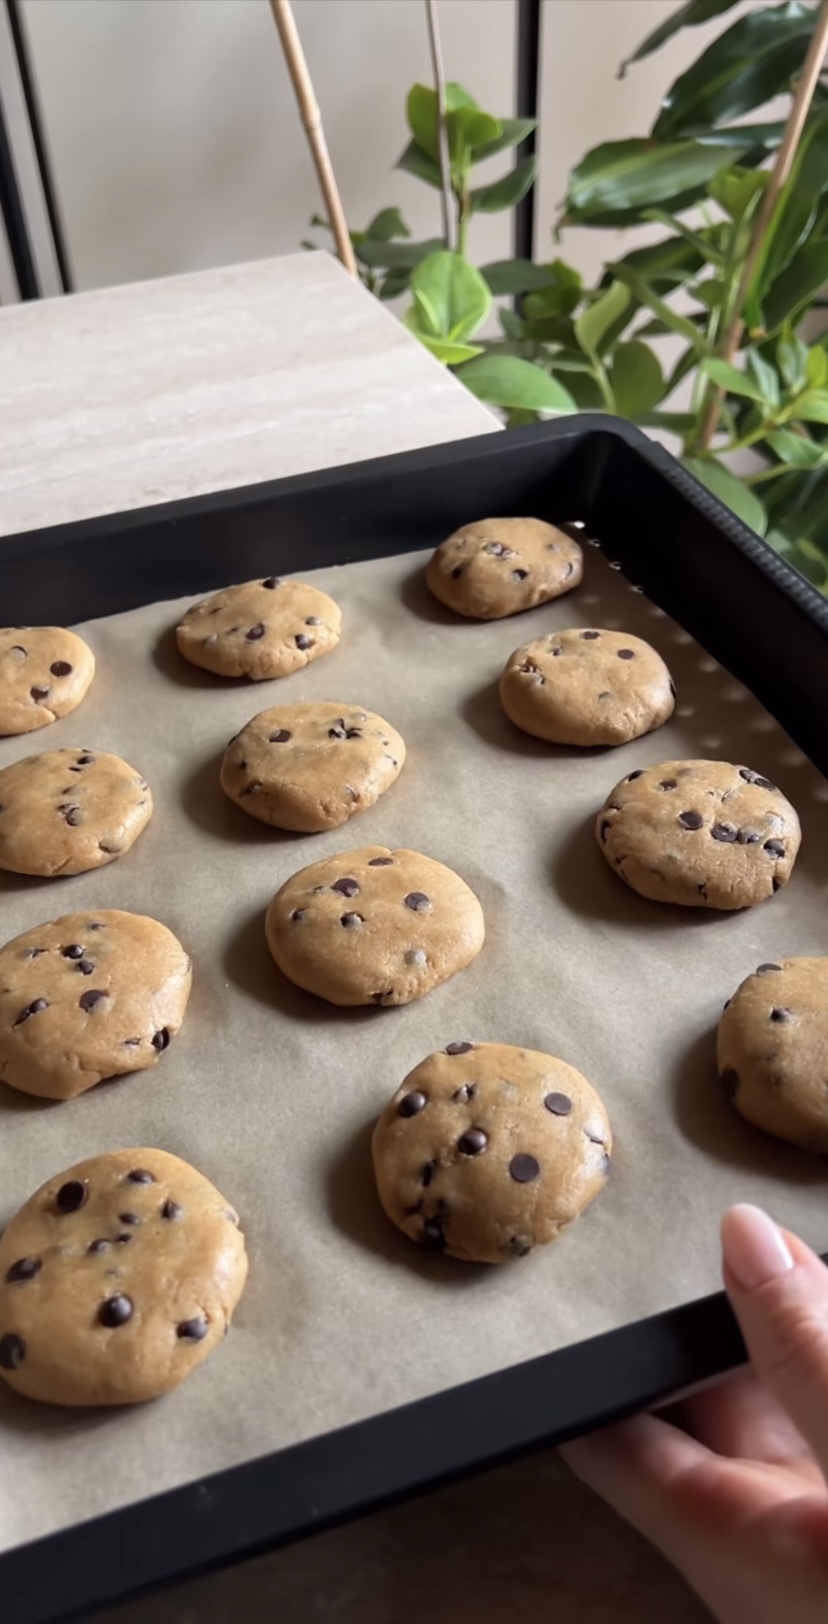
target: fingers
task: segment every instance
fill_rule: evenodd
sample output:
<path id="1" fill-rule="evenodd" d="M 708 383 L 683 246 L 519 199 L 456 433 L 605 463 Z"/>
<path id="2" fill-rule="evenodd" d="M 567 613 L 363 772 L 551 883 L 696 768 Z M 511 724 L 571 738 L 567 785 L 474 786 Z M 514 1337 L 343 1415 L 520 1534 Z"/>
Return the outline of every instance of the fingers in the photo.
<path id="1" fill-rule="evenodd" d="M 562 1446 L 559 1453 L 578 1477 L 611 1504 L 621 1515 L 674 1560 L 680 1560 L 685 1537 L 674 1493 L 681 1480 L 713 1459 L 706 1448 L 666 1422 L 651 1416 L 643 1415 Z"/>
<path id="2" fill-rule="evenodd" d="M 781 1231 L 761 1209 L 745 1204 L 728 1209 L 722 1223 L 725 1285 L 742 1330 L 755 1373 L 789 1415 L 811 1449 L 824 1474 L 828 1477 L 828 1272 L 810 1248 L 789 1233 Z"/>
<path id="3" fill-rule="evenodd" d="M 806 1443 L 786 1412 L 750 1369 L 744 1369 L 682 1401 L 666 1417 L 719 1455 L 733 1459 L 759 1460 L 780 1465 L 794 1464 L 800 1471 L 811 1458 Z M 819 1469 L 814 1466 L 815 1483 L 819 1482 Z"/>

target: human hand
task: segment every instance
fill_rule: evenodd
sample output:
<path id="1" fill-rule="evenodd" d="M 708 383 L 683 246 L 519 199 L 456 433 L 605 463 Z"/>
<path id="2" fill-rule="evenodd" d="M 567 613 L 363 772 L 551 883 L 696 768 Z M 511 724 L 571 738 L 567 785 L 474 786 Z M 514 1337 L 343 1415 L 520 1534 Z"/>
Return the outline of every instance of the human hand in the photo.
<path id="1" fill-rule="evenodd" d="M 753 1206 L 733 1206 L 723 1217 L 724 1283 L 748 1347 L 752 1368 L 685 1401 L 674 1412 L 681 1425 L 650 1415 L 640 1416 L 564 1446 L 560 1452 L 573 1471 L 664 1552 L 723 1624 L 825 1624 L 828 1619 L 828 1270 L 806 1245 Z"/>

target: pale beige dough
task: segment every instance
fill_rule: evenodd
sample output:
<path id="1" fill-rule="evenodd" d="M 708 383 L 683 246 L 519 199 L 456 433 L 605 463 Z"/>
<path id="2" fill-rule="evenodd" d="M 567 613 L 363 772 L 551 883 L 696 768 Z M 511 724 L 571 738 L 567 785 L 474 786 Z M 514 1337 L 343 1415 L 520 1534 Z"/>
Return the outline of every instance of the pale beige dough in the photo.
<path id="1" fill-rule="evenodd" d="M 77 634 L 61 627 L 0 628 L 0 735 L 18 735 L 37 730 L 74 711 L 81 703 L 94 677 L 95 659 L 91 649 Z"/>
<path id="2" fill-rule="evenodd" d="M 500 680 L 500 695 L 504 710 L 515 724 L 529 734 L 554 743 L 584 747 L 620 745 L 663 725 L 673 712 L 676 694 L 669 672 L 660 655 L 646 642 L 627 633 L 602 629 L 580 628 L 554 633 L 524 645 L 510 656 Z"/>
<path id="3" fill-rule="evenodd" d="M 341 612 L 337 604 L 320 589 L 292 578 L 269 577 L 228 587 L 189 607 L 176 629 L 178 649 L 191 663 L 224 677 L 247 677 L 256 681 L 285 677 L 335 648 L 340 638 Z"/>
<path id="4" fill-rule="evenodd" d="M 426 568 L 426 582 L 433 595 L 451 609 L 466 617 L 487 620 L 513 615 L 557 597 L 577 586 L 582 579 L 583 557 L 579 544 L 550 523 L 530 518 L 490 518 L 464 526 L 446 539 L 436 550 Z"/>
<path id="5" fill-rule="evenodd" d="M 805 1149 L 828 1155 L 828 958 L 790 958 L 763 964 L 741 984 L 720 1018 L 717 1045 L 718 1070 L 723 1085 L 741 1116 L 771 1135 Z"/>
<path id="6" fill-rule="evenodd" d="M 0 770 L 0 868 L 34 876 L 71 876 L 104 866 L 128 851 L 152 817 L 153 805 L 150 788 L 139 772 L 117 756 L 83 749 L 62 749 L 28 757 Z"/>
<path id="7" fill-rule="evenodd" d="M 401 735 L 380 716 L 352 705 L 312 702 L 273 707 L 254 717 L 229 744 L 222 763 L 221 784 L 226 794 L 251 816 L 267 824 L 289 830 L 311 833 L 334 828 L 371 806 L 394 783 L 405 761 L 406 749 Z"/>

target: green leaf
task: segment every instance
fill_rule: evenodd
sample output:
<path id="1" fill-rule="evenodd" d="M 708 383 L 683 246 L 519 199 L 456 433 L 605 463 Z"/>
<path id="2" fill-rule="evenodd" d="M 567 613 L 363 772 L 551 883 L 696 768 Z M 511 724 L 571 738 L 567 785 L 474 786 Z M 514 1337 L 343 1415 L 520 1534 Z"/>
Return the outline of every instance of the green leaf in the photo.
<path id="1" fill-rule="evenodd" d="M 681 334 L 698 353 L 704 353 L 705 340 L 692 321 L 673 310 L 664 300 L 659 297 L 640 274 L 630 264 L 621 261 L 607 267 L 615 277 L 626 285 L 639 301 L 653 311 L 671 331 Z"/>
<path id="2" fill-rule="evenodd" d="M 524 338 L 524 323 L 521 317 L 509 308 L 502 308 L 497 312 L 501 326 L 505 334 L 511 339 L 520 340 Z"/>
<path id="3" fill-rule="evenodd" d="M 795 468 L 813 468 L 828 461 L 828 448 L 819 445 L 808 438 L 784 429 L 778 429 L 767 434 L 766 440 L 781 461 Z"/>
<path id="4" fill-rule="evenodd" d="M 475 110 L 462 108 L 447 115 L 447 124 L 450 152 L 453 160 L 461 164 L 468 161 L 468 154 L 497 140 L 502 128 L 500 121 L 488 114 Z"/>
<path id="5" fill-rule="evenodd" d="M 667 410 L 657 410 L 640 414 L 638 420 L 641 426 L 659 428 L 676 435 L 685 436 L 691 433 L 697 427 L 697 420 L 695 414 L 688 412 L 675 412 Z"/>
<path id="6" fill-rule="evenodd" d="M 704 188 L 718 171 L 732 163 L 735 152 L 731 146 L 713 140 L 706 142 L 692 140 L 661 144 L 646 137 L 602 144 L 595 148 L 571 171 L 565 208 L 567 217 L 578 223 L 591 223 L 594 217 L 613 211 L 650 208 L 668 201 L 676 213 L 682 194 Z M 749 141 L 746 136 L 743 151 L 748 151 Z"/>
<path id="7" fill-rule="evenodd" d="M 748 169 L 735 165 L 721 171 L 711 179 L 708 185 L 709 194 L 731 220 L 740 221 L 759 193 L 766 188 L 769 178 L 767 171 Z"/>
<path id="8" fill-rule="evenodd" d="M 515 407 L 544 412 L 567 412 L 576 409 L 572 396 L 559 381 L 531 363 L 514 357 L 498 356 L 489 354 L 467 363 L 457 370 L 456 375 L 476 397 L 502 407 Z"/>
<path id="9" fill-rule="evenodd" d="M 548 268 L 524 259 L 514 259 L 490 263 L 481 267 L 480 271 L 487 283 L 493 295 L 518 295 L 554 284 L 554 277 Z"/>
<path id="10" fill-rule="evenodd" d="M 633 250 L 620 262 L 640 272 L 652 287 L 657 288 L 662 285 L 672 286 L 684 283 L 701 268 L 704 261 L 698 250 L 685 240 L 672 236 L 641 248 Z M 608 283 L 610 279 L 609 273 L 605 273 L 604 280 Z"/>
<path id="11" fill-rule="evenodd" d="M 591 356 L 600 354 L 601 341 L 608 330 L 629 305 L 630 289 L 615 280 L 610 288 L 576 317 L 574 325 L 576 337 L 582 349 Z"/>
<path id="12" fill-rule="evenodd" d="M 379 211 L 366 229 L 364 237 L 376 241 L 388 241 L 395 238 L 411 238 L 411 233 L 404 220 L 399 209 L 395 207 L 389 207 Z"/>
<path id="13" fill-rule="evenodd" d="M 774 529 L 767 534 L 767 540 L 793 568 L 797 569 L 803 576 L 820 590 L 825 592 L 828 585 L 828 558 L 823 551 L 806 537 L 791 538 L 780 530 Z M 785 482 L 780 480 L 773 483 L 778 486 Z"/>
<path id="14" fill-rule="evenodd" d="M 591 372 L 583 372 L 575 373 L 565 367 L 564 372 L 567 389 L 573 400 L 577 409 L 583 411 L 599 411 L 606 412 L 606 403 L 596 379 Z M 552 365 L 554 375 L 558 370 L 558 358 L 554 357 Z"/>
<path id="15" fill-rule="evenodd" d="M 636 418 L 642 413 L 650 411 L 662 397 L 664 390 L 664 379 L 659 361 L 649 346 L 636 339 L 626 343 L 619 343 L 615 348 L 610 376 L 611 385 L 619 414 L 628 418 Z"/>
<path id="16" fill-rule="evenodd" d="M 372 268 L 391 269 L 411 269 L 423 259 L 441 249 L 443 244 L 441 239 L 437 238 L 417 243 L 411 242 L 395 242 L 366 240 L 355 246 L 356 258 L 363 264 Z"/>
<path id="17" fill-rule="evenodd" d="M 719 358 L 707 358 L 702 363 L 702 370 L 720 387 L 733 394 L 764 404 L 765 398 L 759 385 L 745 373 Z"/>
<path id="18" fill-rule="evenodd" d="M 732 8 L 740 0 L 686 0 L 688 1 L 650 33 L 632 55 L 620 65 L 618 77 L 624 77 L 630 65 L 645 58 L 658 49 L 683 28 L 694 26 L 708 21 Z"/>
<path id="19" fill-rule="evenodd" d="M 809 354 L 807 347 L 796 336 L 790 335 L 779 340 L 776 350 L 777 363 L 781 374 L 789 390 L 800 390 L 807 381 L 812 381 L 815 387 L 819 387 L 822 380 L 808 380 L 807 369 Z"/>
<path id="20" fill-rule="evenodd" d="M 392 271 L 385 277 L 378 290 L 378 296 L 381 301 L 386 302 L 401 295 L 409 286 L 410 274 L 408 270 Z"/>
<path id="21" fill-rule="evenodd" d="M 441 174 L 439 164 L 435 159 L 428 156 L 413 139 L 404 150 L 395 166 L 399 170 L 413 175 L 437 189 L 441 188 Z"/>
<path id="22" fill-rule="evenodd" d="M 721 34 L 672 85 L 662 101 L 662 109 L 651 131 L 656 140 L 672 140 L 679 136 L 713 129 L 716 125 L 735 119 L 788 91 L 791 79 L 802 66 L 815 22 L 813 9 L 790 0 L 785 5 L 756 7 Z"/>
<path id="23" fill-rule="evenodd" d="M 579 273 L 560 259 L 556 259 L 547 268 L 547 285 L 541 289 L 527 294 L 523 302 L 523 313 L 531 319 L 563 314 L 569 315 L 578 305 L 582 296 L 582 280 Z"/>
<path id="24" fill-rule="evenodd" d="M 408 94 L 406 109 L 408 124 L 416 143 L 424 153 L 434 159 L 438 157 L 438 101 L 435 89 L 416 83 Z M 455 112 L 479 113 L 479 109 L 474 99 L 458 84 L 450 82 L 446 85 L 445 96 L 447 116 Z M 488 120 L 498 128 L 491 134 L 498 134 L 499 120 Z"/>
<path id="25" fill-rule="evenodd" d="M 670 214 L 659 209 L 648 209 L 643 212 L 646 219 L 669 227 L 695 249 L 701 260 L 721 264 L 724 260 L 724 254 L 720 252 L 710 238 L 692 230 Z"/>
<path id="26" fill-rule="evenodd" d="M 698 365 L 698 355 L 689 347 L 678 358 L 666 382 L 664 392 L 664 398 L 668 398 L 684 379 Z"/>
<path id="27" fill-rule="evenodd" d="M 805 365 L 805 379 L 812 390 L 822 390 L 828 378 L 828 354 L 819 346 L 814 346 L 807 350 L 807 357 Z"/>
<path id="28" fill-rule="evenodd" d="M 526 118 L 522 119 L 500 119 L 501 133 L 495 138 L 474 147 L 474 161 L 479 162 L 500 152 L 517 146 L 529 136 L 537 126 L 539 120 Z"/>
<path id="29" fill-rule="evenodd" d="M 536 319 L 524 320 L 522 324 L 523 337 L 539 343 L 561 345 L 567 347 L 575 344 L 574 328 L 571 318 L 563 314 Z"/>
<path id="30" fill-rule="evenodd" d="M 828 423 L 828 391 L 815 391 L 804 396 L 797 402 L 796 415 L 797 420 L 807 422 Z"/>
<path id="31" fill-rule="evenodd" d="M 764 329 L 770 334 L 776 333 L 789 318 L 794 322 L 803 310 L 828 283 L 828 241 L 812 242 L 800 249 L 782 273 L 776 278 L 763 300 Z"/>
<path id="32" fill-rule="evenodd" d="M 534 183 L 537 171 L 537 158 L 533 155 L 522 159 L 517 163 L 513 170 L 499 180 L 486 186 L 472 190 L 470 194 L 472 212 L 494 212 L 514 208 L 528 192 Z"/>
<path id="33" fill-rule="evenodd" d="M 747 355 L 748 369 L 760 391 L 762 399 L 773 409 L 778 407 L 780 398 L 778 377 L 775 368 L 757 350 L 751 349 Z"/>
<path id="34" fill-rule="evenodd" d="M 455 366 L 472 359 L 483 353 L 482 346 L 456 343 L 434 338 L 420 331 L 415 328 L 416 334 L 422 344 L 442 363 L 449 366 Z"/>
<path id="35" fill-rule="evenodd" d="M 692 457 L 683 459 L 683 465 L 712 493 L 758 534 L 763 535 L 767 526 L 767 516 L 761 502 L 754 492 L 723 464 L 712 459 L 697 459 Z"/>
<path id="36" fill-rule="evenodd" d="M 434 338 L 462 342 L 468 339 L 484 322 L 491 307 L 491 293 L 479 273 L 463 256 L 443 250 L 432 254 L 418 264 L 411 276 L 411 288 L 420 317 L 419 330 Z"/>
<path id="37" fill-rule="evenodd" d="M 828 185 L 828 107 L 809 120 L 799 145 L 790 175 L 779 200 L 761 246 L 747 298 L 761 306 L 768 290 L 790 263 L 797 249 L 803 242 L 816 215 L 818 199 Z"/>
<path id="38" fill-rule="evenodd" d="M 708 311 L 720 308 L 726 299 L 730 290 L 728 283 L 720 278 L 715 277 L 694 283 L 691 289 L 692 294 Z"/>

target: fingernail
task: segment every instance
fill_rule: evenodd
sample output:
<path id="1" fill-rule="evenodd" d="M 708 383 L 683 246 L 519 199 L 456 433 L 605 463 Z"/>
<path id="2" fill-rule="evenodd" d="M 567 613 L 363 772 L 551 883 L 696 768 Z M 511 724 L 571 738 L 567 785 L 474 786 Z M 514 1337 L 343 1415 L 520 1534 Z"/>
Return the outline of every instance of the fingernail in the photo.
<path id="1" fill-rule="evenodd" d="M 755 1290 L 771 1280 L 784 1274 L 794 1268 L 794 1260 L 778 1227 L 762 1209 L 750 1204 L 737 1204 L 726 1210 L 722 1221 L 721 1234 L 724 1262 L 726 1268 L 737 1284 L 747 1291 Z"/>

